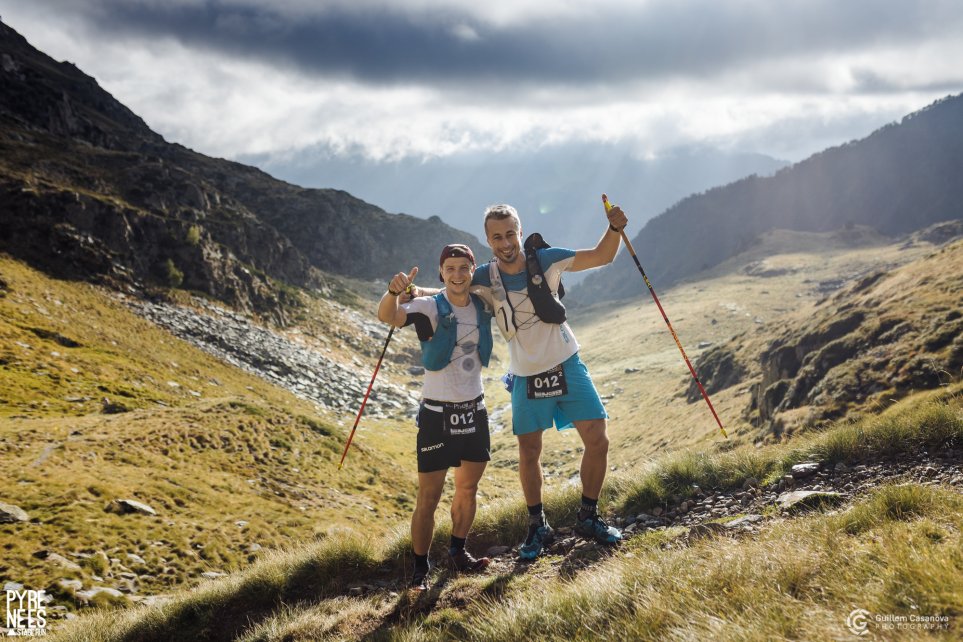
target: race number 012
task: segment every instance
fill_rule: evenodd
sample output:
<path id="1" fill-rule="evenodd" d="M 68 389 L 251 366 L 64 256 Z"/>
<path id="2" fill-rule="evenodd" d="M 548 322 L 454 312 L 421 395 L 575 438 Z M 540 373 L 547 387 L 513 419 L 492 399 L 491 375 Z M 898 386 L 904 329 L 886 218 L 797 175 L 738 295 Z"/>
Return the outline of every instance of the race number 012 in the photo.
<path id="1" fill-rule="evenodd" d="M 472 410 L 467 413 L 454 413 L 449 416 L 449 424 L 452 426 L 456 426 L 460 425 L 469 426 L 474 424 L 474 414 Z"/>
<path id="2" fill-rule="evenodd" d="M 544 377 L 534 377 L 533 384 L 536 390 L 540 390 L 544 388 L 547 389 L 557 388 L 559 385 L 559 379 L 558 375 L 549 375 Z"/>

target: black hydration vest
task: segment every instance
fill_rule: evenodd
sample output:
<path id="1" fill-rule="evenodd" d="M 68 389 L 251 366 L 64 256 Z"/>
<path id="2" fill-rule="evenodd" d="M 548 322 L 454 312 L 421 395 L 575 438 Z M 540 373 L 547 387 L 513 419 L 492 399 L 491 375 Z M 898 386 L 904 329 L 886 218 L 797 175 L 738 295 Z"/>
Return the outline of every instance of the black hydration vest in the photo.
<path id="1" fill-rule="evenodd" d="M 535 311 L 540 320 L 547 323 L 560 324 L 566 320 L 565 307 L 559 300 L 564 296 L 564 288 L 559 281 L 558 298 L 553 295 L 537 257 L 537 250 L 552 247 L 543 240 L 539 233 L 533 233 L 526 238 L 523 245 L 526 259 L 526 273 L 528 294 L 532 302 Z"/>

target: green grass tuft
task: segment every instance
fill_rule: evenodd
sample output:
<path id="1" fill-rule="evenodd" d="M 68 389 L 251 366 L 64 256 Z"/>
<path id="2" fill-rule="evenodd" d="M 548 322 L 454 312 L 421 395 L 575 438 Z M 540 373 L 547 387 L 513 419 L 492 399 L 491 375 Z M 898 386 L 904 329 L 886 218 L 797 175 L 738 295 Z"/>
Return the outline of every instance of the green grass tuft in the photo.
<path id="1" fill-rule="evenodd" d="M 840 530 L 853 535 L 862 533 L 872 529 L 887 521 L 907 521 L 933 512 L 935 506 L 941 501 L 958 510 L 963 508 L 963 501 L 954 501 L 953 496 L 945 497 L 938 491 L 929 487 L 909 484 L 883 486 L 875 492 L 870 500 L 834 518 L 830 523 Z"/>

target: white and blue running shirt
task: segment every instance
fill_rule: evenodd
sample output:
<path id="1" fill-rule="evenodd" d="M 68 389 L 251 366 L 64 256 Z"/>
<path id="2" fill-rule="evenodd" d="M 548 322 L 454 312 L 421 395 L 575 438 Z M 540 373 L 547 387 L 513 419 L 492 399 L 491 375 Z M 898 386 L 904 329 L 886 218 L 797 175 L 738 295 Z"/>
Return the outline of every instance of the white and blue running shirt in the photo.
<path id="1" fill-rule="evenodd" d="M 470 301 L 468 305 L 461 307 L 451 304 L 453 314 L 457 320 L 456 344 L 449 363 L 446 367 L 438 371 L 426 370 L 424 375 L 423 398 L 439 401 L 456 402 L 468 401 L 476 398 L 482 394 L 481 364 L 478 352 L 479 332 L 476 305 Z M 418 297 L 400 306 L 405 310 L 408 316 L 406 325 L 414 323 L 416 315 L 424 315 L 430 322 L 432 330 L 437 329 L 438 323 L 437 305 L 433 297 Z"/>
<path id="2" fill-rule="evenodd" d="M 511 275 L 498 270 L 505 289 L 513 318 L 515 334 L 509 341 L 510 359 L 509 371 L 513 374 L 523 376 L 536 375 L 559 365 L 578 351 L 579 346 L 568 323 L 556 324 L 545 323 L 538 318 L 528 294 L 526 270 Z M 562 273 L 570 268 L 575 256 L 575 250 L 564 248 L 551 247 L 538 250 L 537 257 L 553 294 L 557 293 Z M 488 262 L 476 268 L 472 281 L 472 291 L 494 307 L 491 279 Z"/>

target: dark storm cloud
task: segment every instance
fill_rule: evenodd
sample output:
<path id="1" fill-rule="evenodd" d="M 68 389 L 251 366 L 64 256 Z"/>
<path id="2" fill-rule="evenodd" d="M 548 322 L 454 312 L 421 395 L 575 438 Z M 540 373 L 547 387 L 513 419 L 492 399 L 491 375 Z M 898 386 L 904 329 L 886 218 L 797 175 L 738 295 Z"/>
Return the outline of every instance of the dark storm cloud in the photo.
<path id="1" fill-rule="evenodd" d="M 54 10 L 59 18 L 79 22 L 85 28 L 104 38 L 175 38 L 188 46 L 206 48 L 245 58 L 258 58 L 324 76 L 346 76 L 369 82 L 463 84 L 512 81 L 577 84 L 687 77 L 702 79 L 752 63 L 853 52 L 876 46 L 904 46 L 963 33 L 963 11 L 957 1 L 883 2 L 876 0 L 823 0 L 708 2 L 679 0 L 636 3 L 578 16 L 549 14 L 527 22 L 498 26 L 484 20 L 484 14 L 455 8 L 404 10 L 399 3 L 362 4 L 354 8 L 311 9 L 309 4 L 266 3 L 262 6 L 210 0 L 160 2 L 121 0 L 50 0 L 40 6 Z M 457 26 L 469 26 L 479 38 L 456 36 Z M 865 86 L 887 88 L 881 78 Z"/>

